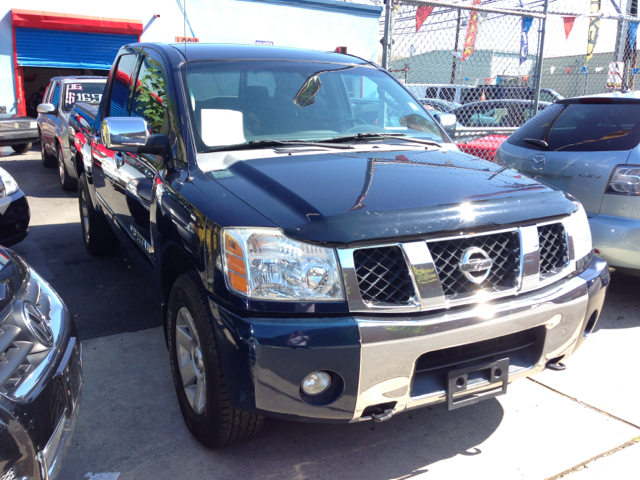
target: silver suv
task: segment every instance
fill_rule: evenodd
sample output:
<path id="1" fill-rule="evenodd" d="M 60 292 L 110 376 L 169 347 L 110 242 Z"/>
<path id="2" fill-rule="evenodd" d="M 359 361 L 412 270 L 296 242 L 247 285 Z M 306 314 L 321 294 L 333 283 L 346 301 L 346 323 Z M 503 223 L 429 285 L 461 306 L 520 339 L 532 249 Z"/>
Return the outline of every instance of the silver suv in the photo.
<path id="1" fill-rule="evenodd" d="M 625 273 L 640 276 L 640 92 L 628 92 L 566 99 L 560 100 L 528 121 L 501 145 L 495 157 L 495 161 L 572 194 L 583 204 L 589 218 L 595 251 L 612 266 Z"/>
<path id="2" fill-rule="evenodd" d="M 51 79 L 44 95 L 43 102 L 37 107 L 38 115 L 38 130 L 40 141 L 43 166 L 48 168 L 58 165 L 61 186 L 65 190 L 77 190 L 77 176 L 69 147 L 69 135 L 68 126 L 69 116 L 76 102 L 85 102 L 96 106 L 100 103 L 107 77 L 91 76 L 71 76 L 69 77 L 55 77 Z"/>

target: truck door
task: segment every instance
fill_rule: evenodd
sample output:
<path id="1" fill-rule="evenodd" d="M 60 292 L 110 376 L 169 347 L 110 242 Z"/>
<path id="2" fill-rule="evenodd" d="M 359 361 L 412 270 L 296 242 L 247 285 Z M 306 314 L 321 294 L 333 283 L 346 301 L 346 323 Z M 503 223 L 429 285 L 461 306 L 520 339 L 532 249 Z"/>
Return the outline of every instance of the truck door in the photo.
<path id="1" fill-rule="evenodd" d="M 108 83 L 108 92 L 106 97 L 103 101 L 94 128 L 95 135 L 92 144 L 93 179 L 96 193 L 100 201 L 112 218 L 118 213 L 117 206 L 118 192 L 124 192 L 127 183 L 126 170 L 121 170 L 116 162 L 123 161 L 128 154 L 112 151 L 106 148 L 102 139 L 101 126 L 101 119 L 108 117 L 122 117 L 129 116 L 133 87 L 133 80 L 138 58 L 137 54 L 132 53 L 119 56 L 117 67 L 113 71 Z"/>
<path id="2" fill-rule="evenodd" d="M 150 210 L 154 180 L 159 169 L 164 162 L 161 155 L 141 154 L 130 154 L 115 152 L 116 173 L 120 183 L 118 188 L 112 191 L 113 209 L 117 220 L 124 231 L 148 257 L 153 258 L 153 244 L 150 228 Z M 169 134 L 169 123 L 166 115 L 167 97 L 166 81 L 167 81 L 166 69 L 161 58 L 155 56 L 153 52 L 147 52 L 141 59 L 137 77 L 134 84 L 130 115 L 145 118 L 150 134 Z"/>

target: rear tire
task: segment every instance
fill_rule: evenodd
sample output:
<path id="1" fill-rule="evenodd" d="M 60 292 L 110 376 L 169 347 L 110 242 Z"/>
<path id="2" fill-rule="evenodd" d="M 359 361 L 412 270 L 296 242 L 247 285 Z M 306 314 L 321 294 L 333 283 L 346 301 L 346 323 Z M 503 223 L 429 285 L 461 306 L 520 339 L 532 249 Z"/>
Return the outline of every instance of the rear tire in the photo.
<path id="1" fill-rule="evenodd" d="M 80 177 L 78 192 L 79 198 L 79 208 L 83 238 L 85 247 L 90 254 L 94 256 L 105 256 L 113 254 L 117 251 L 119 244 L 118 238 L 113 231 L 104 215 L 93 207 L 90 196 L 86 177 L 84 173 Z"/>
<path id="2" fill-rule="evenodd" d="M 55 166 L 55 157 L 51 155 L 49 155 L 46 151 L 45 144 L 41 134 L 40 135 L 40 140 L 41 158 L 43 167 L 48 168 Z"/>
<path id="3" fill-rule="evenodd" d="M 57 160 L 59 169 L 59 173 L 60 183 L 63 190 L 68 191 L 72 191 L 77 190 L 78 186 L 76 180 L 70 177 L 69 177 L 65 162 L 64 161 L 63 151 L 62 147 L 58 143 L 57 150 Z"/>
<path id="4" fill-rule="evenodd" d="M 182 415 L 189 430 L 202 444 L 209 448 L 222 447 L 249 440 L 257 434 L 264 422 L 263 416 L 233 408 L 230 403 L 228 391 L 216 340 L 214 321 L 208 302 L 208 297 L 201 280 L 196 272 L 188 272 L 179 276 L 173 286 L 169 297 L 167 318 L 169 347 L 174 383 Z"/>
<path id="5" fill-rule="evenodd" d="M 11 147 L 14 151 L 15 152 L 19 154 L 23 154 L 29 151 L 32 147 L 32 143 L 25 143 L 27 144 L 12 145 Z"/>

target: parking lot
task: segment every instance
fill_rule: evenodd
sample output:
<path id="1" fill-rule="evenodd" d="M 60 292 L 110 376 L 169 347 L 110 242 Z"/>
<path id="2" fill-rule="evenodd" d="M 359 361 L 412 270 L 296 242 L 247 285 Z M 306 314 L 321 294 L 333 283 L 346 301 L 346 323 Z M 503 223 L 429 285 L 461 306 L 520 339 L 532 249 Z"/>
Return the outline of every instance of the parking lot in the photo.
<path id="1" fill-rule="evenodd" d="M 160 324 L 160 299 L 135 263 L 122 248 L 112 257 L 94 259 L 85 251 L 81 237 L 76 194 L 60 190 L 56 169 L 43 169 L 37 144 L 27 155 L 15 155 L 10 148 L 0 147 L 1 166 L 10 172 L 28 197 L 32 213 L 29 237 L 14 247 L 62 296 L 76 319 L 84 349 L 84 374 L 81 416 L 60 478 L 67 480 L 94 479 L 104 480 L 226 478 L 362 478 L 375 479 L 440 478 L 546 479 L 568 474 L 570 479 L 617 478 L 639 478 L 640 462 L 640 421 L 637 346 L 640 340 L 640 279 L 614 273 L 605 306 L 595 332 L 561 372 L 548 371 L 510 385 L 508 395 L 449 412 L 442 405 L 406 412 L 385 423 L 364 422 L 352 425 L 329 425 L 269 420 L 254 442 L 210 452 L 192 438 L 183 423 L 173 387 L 168 357 Z"/>

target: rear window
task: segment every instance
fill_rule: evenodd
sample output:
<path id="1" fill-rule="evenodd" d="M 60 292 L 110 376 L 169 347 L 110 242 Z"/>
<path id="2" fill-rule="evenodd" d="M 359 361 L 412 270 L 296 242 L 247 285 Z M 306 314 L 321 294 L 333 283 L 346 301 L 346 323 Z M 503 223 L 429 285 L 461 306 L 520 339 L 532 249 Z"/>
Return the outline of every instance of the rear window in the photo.
<path id="1" fill-rule="evenodd" d="M 440 94 L 440 98 L 449 101 L 455 101 L 455 95 L 456 91 L 455 88 L 447 87 L 442 87 L 441 90 Z"/>
<path id="2" fill-rule="evenodd" d="M 437 93 L 438 95 L 437 89 L 438 91 L 437 87 L 427 87 L 426 90 L 425 94 L 425 98 L 437 98 Z"/>
<path id="3" fill-rule="evenodd" d="M 551 124 L 558 115 L 567 105 L 554 104 L 535 115 L 508 138 L 507 142 L 516 146 L 539 150 L 542 149 L 524 142 L 524 138 L 530 138 L 540 140 L 544 139 L 545 135 Z"/>
<path id="4" fill-rule="evenodd" d="M 546 140 L 549 145 L 550 150 L 561 151 L 615 151 L 630 150 L 636 147 L 640 140 L 640 105 L 634 104 L 580 104 L 576 105 L 569 105 L 557 118 L 549 132 Z"/>
<path id="5" fill-rule="evenodd" d="M 65 110 L 71 110 L 76 102 L 85 102 L 96 106 L 100 104 L 105 84 L 102 82 L 75 82 L 66 84 L 65 91 L 65 97 L 64 106 Z"/>

